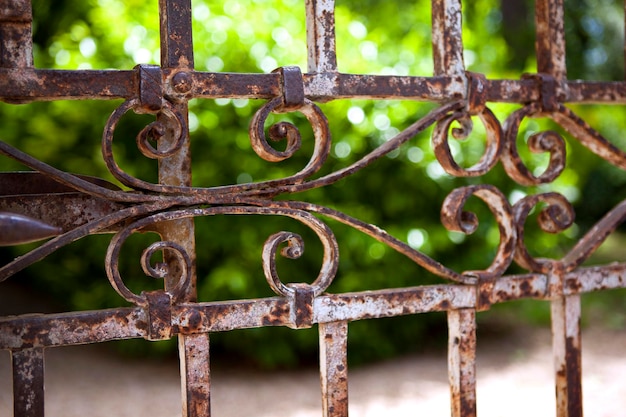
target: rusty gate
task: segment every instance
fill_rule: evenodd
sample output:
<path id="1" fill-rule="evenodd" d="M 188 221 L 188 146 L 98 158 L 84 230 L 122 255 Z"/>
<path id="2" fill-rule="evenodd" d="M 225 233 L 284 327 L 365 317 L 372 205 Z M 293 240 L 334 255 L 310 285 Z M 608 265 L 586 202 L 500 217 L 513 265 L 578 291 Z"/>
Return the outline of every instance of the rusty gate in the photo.
<path id="1" fill-rule="evenodd" d="M 626 287 L 626 264 L 616 263 L 593 267 L 581 266 L 626 217 L 626 202 L 613 207 L 562 259 L 537 258 L 530 254 L 524 242 L 525 221 L 534 207 L 543 207 L 539 218 L 543 231 L 562 231 L 573 222 L 573 207 L 563 195 L 553 192 L 530 194 L 514 203 L 489 183 L 456 188 L 442 203 L 441 222 L 447 229 L 470 234 L 477 226 L 476 216 L 463 209 L 472 195 L 484 201 L 497 221 L 500 238 L 495 258 L 488 269 L 458 273 L 381 229 L 328 207 L 287 198 L 297 192 L 328 186 L 362 169 L 433 125 L 432 144 L 437 160 L 445 172 L 456 177 L 481 177 L 500 161 L 507 175 L 522 187 L 552 183 L 566 167 L 565 141 L 551 130 L 535 135 L 527 142 L 532 151 L 550 153 L 548 167 L 541 173 L 532 172 L 519 157 L 516 138 L 523 118 L 540 117 L 553 120 L 591 152 L 621 169 L 626 169 L 626 155 L 576 115 L 565 103 L 626 103 L 626 82 L 571 81 L 566 78 L 563 0 L 535 0 L 537 72 L 517 79 L 497 80 L 466 71 L 463 56 L 461 0 L 431 0 L 434 73 L 431 77 L 342 74 L 337 70 L 334 0 L 306 0 L 308 70 L 286 65 L 268 74 L 204 72 L 194 70 L 190 0 L 159 0 L 161 40 L 161 66 L 139 65 L 131 70 L 52 70 L 33 67 L 32 10 L 30 0 L 1 0 L 0 5 L 0 99 L 8 103 L 76 99 L 125 99 L 109 117 L 102 136 L 102 156 L 110 173 L 131 191 L 123 191 L 98 180 L 63 172 L 0 140 L 0 153 L 35 171 L 28 173 L 3 173 L 0 185 L 0 243 L 4 246 L 45 239 L 37 248 L 0 268 L 0 282 L 78 238 L 103 231 L 114 233 L 105 260 L 106 274 L 113 288 L 134 307 L 82 312 L 0 317 L 0 347 L 12 352 L 14 416 L 39 417 L 44 416 L 44 356 L 47 348 L 133 338 L 160 340 L 178 337 L 181 366 L 182 412 L 184 416 L 210 416 L 209 335 L 213 332 L 268 326 L 285 326 L 296 329 L 319 325 L 321 393 L 324 417 L 348 415 L 347 329 L 354 320 L 447 311 L 449 334 L 449 376 L 452 416 L 476 416 L 476 314 L 496 303 L 523 298 L 544 299 L 551 304 L 557 416 L 582 416 L 580 293 Z M 278 215 L 295 219 L 311 229 L 322 243 L 324 254 L 318 277 L 311 283 L 283 283 L 277 273 L 276 256 L 299 257 L 303 249 L 302 237 L 286 231 L 270 236 L 262 248 L 262 268 L 275 297 L 221 302 L 196 302 L 194 217 L 222 214 Z M 212 99 L 227 97 L 267 101 L 252 119 L 249 134 L 253 150 L 266 161 L 275 162 L 291 157 L 298 149 L 301 138 L 293 126 L 281 122 L 271 127 L 268 137 L 286 139 L 286 150 L 279 151 L 269 145 L 264 126 L 270 113 L 301 112 L 311 124 L 315 142 L 312 159 L 300 172 L 288 178 L 207 188 L 192 187 L 189 168 L 191 160 L 187 111 L 189 99 Z M 332 147 L 327 119 L 315 102 L 355 98 L 416 100 L 437 103 L 437 108 L 354 164 L 316 178 Z M 332 294 L 326 292 L 338 269 L 338 242 L 324 219 L 340 222 L 373 237 L 449 283 L 361 292 Z M 129 111 L 153 115 L 157 118 L 138 135 L 137 144 L 143 154 L 160 162 L 158 183 L 145 182 L 124 172 L 115 161 L 112 142 L 118 120 Z M 122 245 L 135 231 L 156 230 L 162 239 L 145 250 L 141 260 L 145 275 L 164 279 L 164 290 L 133 293 L 125 284 L 118 267 Z M 474 166 L 464 168 L 455 161 L 447 139 L 455 122 L 467 128 L 470 117 L 478 118 L 486 129 L 484 154 Z M 78 205 L 87 212 L 78 225 L 40 208 L 46 200 L 63 207 Z M 489 108 L 489 102 L 517 103 L 520 107 L 502 123 Z M 506 272 L 514 263 L 528 272 L 513 275 Z M 151 256 L 163 252 L 164 262 L 152 265 Z"/>

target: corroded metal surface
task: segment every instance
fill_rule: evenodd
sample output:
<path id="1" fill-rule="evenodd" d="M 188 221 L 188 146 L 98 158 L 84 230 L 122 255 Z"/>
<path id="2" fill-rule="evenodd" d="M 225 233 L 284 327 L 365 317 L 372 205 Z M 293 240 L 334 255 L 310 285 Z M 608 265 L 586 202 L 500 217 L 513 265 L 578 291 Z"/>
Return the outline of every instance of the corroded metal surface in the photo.
<path id="1" fill-rule="evenodd" d="M 464 416 L 471 417 L 476 416 L 476 332 L 476 311 L 472 309 L 448 310 L 448 324 L 449 330 L 448 355 L 449 379 L 451 391 L 451 417 L 459 417 Z"/>
<path id="2" fill-rule="evenodd" d="M 14 408 L 14 415 L 22 417 L 44 417 L 44 350 L 41 348 L 27 348 L 17 351 L 11 352 L 11 357 L 13 368 L 13 386 Z"/>
<path id="3" fill-rule="evenodd" d="M 328 73 L 337 72 L 337 65 L 335 33 L 335 16 L 334 12 L 335 4 L 335 0 L 306 0 L 308 60 L 308 71 L 312 73 Z"/>
<path id="4" fill-rule="evenodd" d="M 347 352 L 348 338 L 347 340 L 348 327 L 348 323 L 344 321 L 335 322 L 320 324 L 319 332 L 320 346 L 320 379 L 322 392 L 323 412 L 323 417 L 348 417 L 348 373 Z"/>
<path id="5" fill-rule="evenodd" d="M 582 367 L 581 360 L 582 352 L 580 324 L 581 315 L 580 294 L 557 298 L 551 302 L 552 316 L 553 350 L 555 362 L 556 384 L 557 417 L 583 417 L 582 396 Z"/>
<path id="6" fill-rule="evenodd" d="M 17 67 L 27 68 L 33 66 L 32 37 L 32 11 L 30 0 L 3 0 L 0 3 L 0 67 L 6 68 Z"/>
<path id="7" fill-rule="evenodd" d="M 32 9 L 28 0 L 0 0 L 0 100 L 8 103 L 68 99 L 124 99 L 106 121 L 102 136 L 102 157 L 107 169 L 128 191 L 96 178 L 63 172 L 1 141 L 0 154 L 15 160 L 34 172 L 0 174 L 0 246 L 49 239 L 0 268 L 0 282 L 76 240 L 95 233 L 113 233 L 103 268 L 113 289 L 133 306 L 104 310 L 0 318 L 0 348 L 12 351 L 15 416 L 44 416 L 43 376 L 45 348 L 135 338 L 151 340 L 179 338 L 182 410 L 185 417 L 210 415 L 210 333 L 267 326 L 282 326 L 297 329 L 319 326 L 321 395 L 324 416 L 347 416 L 348 406 L 347 334 L 350 321 L 447 311 L 449 331 L 449 372 L 452 416 L 476 416 L 476 314 L 498 303 L 530 297 L 551 302 L 557 416 L 582 416 L 580 293 L 626 287 L 626 264 L 616 263 L 591 267 L 580 267 L 626 219 L 626 202 L 621 202 L 602 217 L 561 259 L 536 258 L 526 246 L 526 221 L 535 210 L 541 231 L 559 234 L 574 223 L 573 205 L 562 194 L 540 190 L 560 177 L 568 163 L 565 140 L 557 131 L 541 131 L 527 138 L 529 151 L 549 154 L 547 166 L 537 171 L 520 157 L 520 125 L 529 118 L 549 118 L 586 150 L 619 169 L 626 170 L 626 154 L 571 110 L 567 103 L 626 104 L 626 82 L 567 81 L 563 0 L 538 0 L 535 7 L 537 72 L 502 81 L 466 71 L 463 56 L 462 0 L 432 0 L 433 76 L 396 76 L 340 73 L 337 65 L 334 0 L 306 0 L 308 71 L 285 65 L 268 74 L 213 73 L 194 70 L 191 0 L 160 0 L 161 65 L 139 65 L 131 70 L 51 70 L 32 67 Z M 500 240 L 489 266 L 480 270 L 456 271 L 378 227 L 328 207 L 293 199 L 292 194 L 332 185 L 364 169 L 432 127 L 432 152 L 443 171 L 456 178 L 482 178 L 501 162 L 505 176 L 531 192 L 514 203 L 493 185 L 475 182 L 453 189 L 441 203 L 441 224 L 449 230 L 471 235 L 478 227 L 478 217 L 464 208 L 470 199 L 481 199 L 494 217 Z M 324 251 L 318 275 L 312 282 L 284 283 L 279 276 L 276 256 L 296 259 L 303 254 L 305 243 L 300 235 L 285 230 L 267 237 L 260 260 L 268 284 L 276 297 L 216 302 L 196 302 L 194 218 L 222 215 L 282 216 L 296 220 L 315 233 Z M 313 152 L 305 166 L 290 177 L 212 187 L 192 186 L 187 102 L 191 99 L 227 98 L 257 99 L 266 101 L 251 119 L 249 131 L 251 147 L 265 162 L 281 162 L 299 153 L 303 138 L 296 126 L 283 122 L 265 128 L 271 113 L 302 113 L 313 132 Z M 437 103 L 431 111 L 357 161 L 332 172 L 322 171 L 331 151 L 331 127 L 317 103 L 341 99 L 411 100 Z M 351 227 L 386 245 L 447 283 L 338 294 L 327 293 L 338 271 L 339 244 L 327 220 Z M 114 139 L 119 120 L 130 111 L 154 116 L 154 121 L 137 134 L 137 147 L 143 156 L 158 160 L 159 178 L 156 184 L 126 173 L 116 162 Z M 147 247 L 139 260 L 145 275 L 165 280 L 162 290 L 134 292 L 127 286 L 119 269 L 124 243 L 133 233 L 158 232 L 162 240 Z M 449 141 L 469 137 L 474 121 L 483 125 L 485 147 L 477 162 L 468 167 L 457 162 Z M 502 120 L 488 106 L 497 101 L 520 106 Z M 283 151 L 271 146 L 269 140 L 284 140 Z M 512 265 L 526 272 L 516 275 L 506 273 Z M 161 252 L 162 262 L 151 262 Z"/>

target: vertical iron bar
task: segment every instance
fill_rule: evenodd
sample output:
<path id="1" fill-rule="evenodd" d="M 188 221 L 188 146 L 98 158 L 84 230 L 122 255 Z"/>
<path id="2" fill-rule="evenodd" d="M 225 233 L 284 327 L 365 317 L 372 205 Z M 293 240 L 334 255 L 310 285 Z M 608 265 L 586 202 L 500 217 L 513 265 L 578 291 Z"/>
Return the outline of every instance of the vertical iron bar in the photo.
<path id="1" fill-rule="evenodd" d="M 581 363 L 581 342 L 580 319 L 581 315 L 580 294 L 556 298 L 551 303 L 553 349 L 555 365 L 556 383 L 557 417 L 582 417 L 582 386 Z"/>
<path id="2" fill-rule="evenodd" d="M 193 48 L 191 28 L 191 0 L 160 0 L 161 46 L 161 59 L 163 68 L 193 69 Z M 171 156 L 159 159 L 159 182 L 164 185 L 185 186 L 191 186 L 191 161 L 189 137 L 186 137 L 184 144 L 178 152 Z M 159 224 L 159 231 L 163 239 L 177 243 L 183 247 L 195 264 L 195 250 L 194 227 L 192 218 Z M 170 282 L 166 282 L 166 288 L 176 286 L 180 272 L 176 258 L 165 253 L 166 261 L 170 267 L 175 269 L 168 275 Z M 158 142 L 159 149 L 168 149 L 177 141 L 174 132 L 168 129 L 166 133 Z M 194 267 L 191 278 L 191 284 L 185 297 L 188 302 L 196 299 L 196 280 Z M 188 103 L 175 103 L 176 110 L 185 116 L 186 122 L 188 118 Z M 167 127 L 167 118 L 162 121 Z"/>
<path id="3" fill-rule="evenodd" d="M 210 417 L 211 413 L 210 406 L 210 374 L 209 335 L 205 333 L 194 335 L 187 335 L 179 338 L 180 363 L 181 381 L 181 388 L 184 417 Z"/>
<path id="4" fill-rule="evenodd" d="M 335 4 L 335 0 L 306 0 L 306 7 L 307 42 L 308 50 L 308 72 L 313 73 L 318 73 L 337 72 L 336 44 L 335 29 L 335 16 L 334 12 Z"/>
<path id="5" fill-rule="evenodd" d="M 159 0 L 160 13 L 161 41 L 161 64 L 163 68 L 183 68 L 192 69 L 194 65 L 192 31 L 191 0 Z"/>
<path id="6" fill-rule="evenodd" d="M 44 417 L 44 348 L 29 348 L 11 352 L 13 374 L 14 417 Z"/>
<path id="7" fill-rule="evenodd" d="M 323 417 L 348 417 L 348 411 L 347 339 L 348 324 L 345 320 L 340 322 L 323 323 L 319 324 L 320 364 L 320 377 L 322 392 Z"/>
<path id="8" fill-rule="evenodd" d="M 536 45 L 537 67 L 538 72 L 552 75 L 559 81 L 566 79 L 566 75 L 564 21 L 564 11 L 563 0 L 537 0 L 535 6 L 536 34 Z"/>
<path id="9" fill-rule="evenodd" d="M 448 310 L 449 343 L 448 360 L 449 378 L 451 393 L 451 417 L 472 417 L 476 415 L 476 311 L 472 309 Z"/>
<path id="10" fill-rule="evenodd" d="M 462 28 L 462 11 L 461 0 L 432 0 L 432 35 L 434 70 L 434 74 L 437 76 L 443 75 L 464 77 L 465 69 L 463 57 Z"/>
<path id="11" fill-rule="evenodd" d="M 183 417 L 210 417 L 210 409 L 209 334 L 179 336 L 179 350 L 181 373 L 181 390 L 183 406 Z M 159 0 L 161 37 L 161 66 L 165 68 L 186 70 L 194 68 L 192 29 L 191 0 Z M 187 302 L 196 300 L 195 251 L 194 226 L 192 218 L 159 224 L 159 232 L 164 240 L 173 241 L 182 246 L 193 261 L 193 267 L 190 285 L 184 298 Z M 190 141 L 188 136 L 180 151 L 173 155 L 159 160 L 159 183 L 180 186 L 191 186 L 191 166 Z M 169 276 L 174 279 L 180 275 L 180 266 L 174 256 L 169 256 L 165 253 L 166 263 L 172 268 L 177 268 Z M 168 148 L 177 140 L 172 131 L 168 132 L 159 142 L 159 147 Z M 186 102 L 174 104 L 177 110 L 188 119 L 188 106 Z M 166 282 L 166 288 L 175 286 L 176 282 Z"/>
<path id="12" fill-rule="evenodd" d="M 0 3 L 0 67 L 5 68 L 16 68 L 33 67 L 32 34 L 32 9 L 30 0 L 5 0 Z"/>

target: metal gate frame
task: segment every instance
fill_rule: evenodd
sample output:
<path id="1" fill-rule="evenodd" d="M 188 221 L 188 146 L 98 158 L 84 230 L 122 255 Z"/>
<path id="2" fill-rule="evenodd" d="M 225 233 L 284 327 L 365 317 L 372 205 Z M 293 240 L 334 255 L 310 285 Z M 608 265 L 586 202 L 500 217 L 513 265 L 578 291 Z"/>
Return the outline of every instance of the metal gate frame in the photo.
<path id="1" fill-rule="evenodd" d="M 565 169 L 565 141 L 555 132 L 541 132 L 528 143 L 533 150 L 551 153 L 549 167 L 540 175 L 533 175 L 518 156 L 516 138 L 521 120 L 529 116 L 552 119 L 589 150 L 619 168 L 626 169 L 626 156 L 563 104 L 568 103 L 626 104 L 626 82 L 571 81 L 566 78 L 563 0 L 536 0 L 536 44 L 537 72 L 515 80 L 496 80 L 464 70 L 461 0 L 432 0 L 433 77 L 341 74 L 336 67 L 334 0 L 306 0 L 308 72 L 287 65 L 269 74 L 195 72 L 191 28 L 191 0 L 159 0 L 162 66 L 140 65 L 132 70 L 51 70 L 34 68 L 32 54 L 32 8 L 29 0 L 1 0 L 0 5 L 0 100 L 17 103 L 42 100 L 93 99 L 126 99 L 110 116 L 103 134 L 103 158 L 112 174 L 133 192 L 121 192 L 95 180 L 64 173 L 0 141 L 0 152 L 39 173 L 3 174 L 0 186 L 0 243 L 7 245 L 52 237 L 36 249 L 0 268 L 0 282 L 77 238 L 103 231 L 114 232 L 104 264 L 112 287 L 135 307 L 105 310 L 0 318 L 0 348 L 10 350 L 12 356 L 15 417 L 40 417 L 44 415 L 44 355 L 46 348 L 132 338 L 160 340 L 179 336 L 183 416 L 210 416 L 209 333 L 265 326 L 286 326 L 297 329 L 319 325 L 321 386 L 324 416 L 346 416 L 348 411 L 347 324 L 358 319 L 447 311 L 449 331 L 449 374 L 452 416 L 476 416 L 476 314 L 496 303 L 525 298 L 549 300 L 551 306 L 557 405 L 557 416 L 582 416 L 580 293 L 626 286 L 626 264 L 618 263 L 596 267 L 580 267 L 626 217 L 626 201 L 613 208 L 561 259 L 537 259 L 528 252 L 523 240 L 525 220 L 534 207 L 543 206 L 540 223 L 544 231 L 561 231 L 573 222 L 573 209 L 564 196 L 554 192 L 530 195 L 512 205 L 494 185 L 473 185 L 457 188 L 444 200 L 440 218 L 447 229 L 470 233 L 476 228 L 476 217 L 462 210 L 468 197 L 477 196 L 489 206 L 499 225 L 500 243 L 494 261 L 486 270 L 457 273 L 376 227 L 329 208 L 305 202 L 273 198 L 331 184 L 358 171 L 434 124 L 433 149 L 444 171 L 456 177 L 482 176 L 500 161 L 509 177 L 524 186 L 550 183 Z M 266 278 L 277 297 L 223 302 L 195 302 L 194 245 L 193 217 L 218 214 L 270 214 L 294 218 L 315 231 L 324 246 L 324 257 L 318 278 L 312 283 L 283 284 L 276 271 L 275 256 L 298 257 L 302 250 L 301 237 L 289 232 L 274 234 L 264 244 L 262 260 Z M 224 97 L 268 100 L 253 118 L 250 129 L 252 148 L 267 161 L 281 161 L 296 152 L 299 139 L 290 125 L 277 124 L 269 134 L 289 141 L 286 151 L 280 153 L 268 145 L 263 126 L 270 112 L 302 112 L 311 123 L 315 137 L 315 152 L 308 165 L 295 176 L 264 182 L 208 188 L 191 187 L 187 103 L 191 98 L 212 99 Z M 418 100 L 439 103 L 439 107 L 353 165 L 319 178 L 312 179 L 330 152 L 330 133 L 326 118 L 314 101 L 357 98 Z M 324 293 L 336 274 L 339 255 L 333 232 L 319 217 L 337 220 L 377 239 L 451 284 L 340 294 Z M 112 149 L 113 133 L 120 116 L 131 110 L 155 115 L 157 119 L 142 132 L 137 143 L 144 155 L 159 160 L 159 184 L 149 183 L 128 175 L 117 166 Z M 165 279 L 164 290 L 135 294 L 127 288 L 117 268 L 121 245 L 133 232 L 148 228 L 159 232 L 163 240 L 145 250 L 141 263 L 147 275 Z M 464 169 L 454 161 L 447 141 L 452 122 L 461 122 L 477 116 L 486 128 L 486 150 L 479 163 Z M 81 225 L 71 225 L 51 210 L 74 205 L 87 211 Z M 501 123 L 488 108 L 490 102 L 518 103 L 522 106 Z M 529 272 L 521 275 L 504 274 L 513 262 Z M 150 265 L 150 256 L 163 251 L 165 263 Z M 147 139 L 159 137 L 156 150 Z"/>

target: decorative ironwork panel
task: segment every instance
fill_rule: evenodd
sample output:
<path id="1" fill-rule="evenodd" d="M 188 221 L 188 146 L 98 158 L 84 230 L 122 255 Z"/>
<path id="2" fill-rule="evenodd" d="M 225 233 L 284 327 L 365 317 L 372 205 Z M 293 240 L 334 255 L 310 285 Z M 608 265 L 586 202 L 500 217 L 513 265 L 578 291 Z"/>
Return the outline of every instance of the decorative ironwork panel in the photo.
<path id="1" fill-rule="evenodd" d="M 519 155 L 517 138 L 522 121 L 530 117 L 551 119 L 589 151 L 620 169 L 626 169 L 626 154 L 581 119 L 566 103 L 626 104 L 626 82 L 570 81 L 566 77 L 563 0 L 535 0 L 537 72 L 518 79 L 497 80 L 466 70 L 463 58 L 462 0 L 432 0 L 433 76 L 400 76 L 348 74 L 337 71 L 334 0 L 305 0 L 308 54 L 307 73 L 294 66 L 283 66 L 268 74 L 206 72 L 194 70 L 191 0 L 159 0 L 161 65 L 139 65 L 131 70 L 53 70 L 34 68 L 31 5 L 29 0 L 0 1 L 0 99 L 9 104 L 48 100 L 125 100 L 108 118 L 102 134 L 102 157 L 110 173 L 128 190 L 123 190 L 100 179 L 66 173 L 0 140 L 0 153 L 33 171 L 0 174 L 0 244 L 6 246 L 42 241 L 35 249 L 0 267 L 1 282 L 62 247 L 90 234 L 113 233 L 104 266 L 112 288 L 133 307 L 54 314 L 0 317 L 0 348 L 12 351 L 15 416 L 43 417 L 43 367 L 46 348 L 132 338 L 157 340 L 179 337 L 184 416 L 210 416 L 210 390 L 209 333 L 266 326 L 286 326 L 297 330 L 319 324 L 321 392 L 324 416 L 347 416 L 348 406 L 347 333 L 349 322 L 364 319 L 447 311 L 449 332 L 449 371 L 452 416 L 476 416 L 476 314 L 497 303 L 524 298 L 545 299 L 551 303 L 558 416 L 582 416 L 580 293 L 626 286 L 626 263 L 592 267 L 581 266 L 626 217 L 626 203 L 616 205 L 560 259 L 537 258 L 530 253 L 524 241 L 525 223 L 531 211 L 540 207 L 539 224 L 545 232 L 561 232 L 572 224 L 575 212 L 565 196 L 555 192 L 534 192 L 513 203 L 496 187 L 487 183 L 457 187 L 442 201 L 441 222 L 448 230 L 471 234 L 478 226 L 476 215 L 465 210 L 466 201 L 475 196 L 486 204 L 496 220 L 500 238 L 493 262 L 483 270 L 456 271 L 376 226 L 325 206 L 295 199 L 298 193 L 335 184 L 395 150 L 416 135 L 432 127 L 432 146 L 438 163 L 447 174 L 459 178 L 482 177 L 500 163 L 511 180 L 526 188 L 551 183 L 562 173 L 567 164 L 565 141 L 557 131 L 540 132 L 527 140 L 530 151 L 549 153 L 549 164 L 540 174 L 529 168 Z M 278 274 L 276 257 L 299 258 L 304 250 L 303 237 L 288 231 L 268 236 L 259 261 L 275 297 L 223 302 L 196 302 L 194 217 L 225 215 L 288 216 L 313 231 L 323 246 L 323 256 L 317 277 L 310 283 L 285 283 Z M 265 131 L 270 114 L 300 112 L 312 127 L 314 146 L 309 162 L 298 172 L 285 178 L 216 187 L 191 186 L 188 100 L 224 98 L 262 99 L 264 103 L 250 121 L 249 137 L 252 149 L 265 161 L 279 162 L 290 158 L 299 151 L 302 139 L 296 126 L 281 121 Z M 318 103 L 341 99 L 410 100 L 436 103 L 432 111 L 355 163 L 319 177 L 331 150 L 331 128 Z M 340 257 L 338 242 L 327 221 L 339 222 L 376 239 L 442 279 L 442 284 L 338 294 L 326 292 L 336 276 Z M 129 112 L 152 115 L 156 119 L 137 135 L 137 147 L 145 157 L 158 160 L 159 180 L 153 183 L 126 173 L 116 162 L 113 136 L 122 117 Z M 164 280 L 164 289 L 137 293 L 128 288 L 118 267 L 124 242 L 135 232 L 156 231 L 161 240 L 145 249 L 140 261 L 145 275 Z M 451 137 L 462 138 L 470 133 L 473 119 L 484 125 L 485 152 L 474 165 L 465 168 L 456 161 L 450 147 Z M 520 107 L 501 121 L 488 106 L 494 102 L 515 103 Z M 286 141 L 284 151 L 269 145 L 269 139 Z M 154 265 L 150 260 L 155 253 L 163 253 L 163 262 Z M 512 264 L 524 270 L 524 274 L 506 274 Z M 81 218 L 71 217 L 69 206 L 79 209 Z"/>

